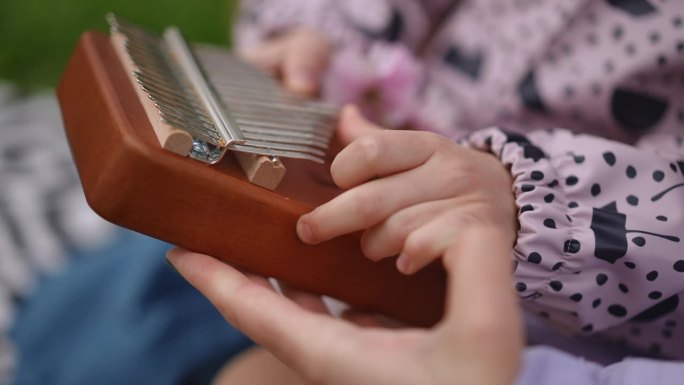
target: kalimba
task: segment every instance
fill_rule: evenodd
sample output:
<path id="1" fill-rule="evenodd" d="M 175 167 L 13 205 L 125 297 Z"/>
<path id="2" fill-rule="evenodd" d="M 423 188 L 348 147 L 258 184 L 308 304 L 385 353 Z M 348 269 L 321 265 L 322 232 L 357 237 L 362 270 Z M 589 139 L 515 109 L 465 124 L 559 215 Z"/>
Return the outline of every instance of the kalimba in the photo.
<path id="1" fill-rule="evenodd" d="M 358 234 L 350 234 L 316 245 L 307 245 L 298 240 L 295 229 L 298 217 L 340 193 L 331 180 L 326 164 L 330 159 L 328 147 L 335 125 L 335 109 L 321 102 L 302 98 L 284 91 L 275 78 L 243 62 L 224 48 L 188 43 L 175 27 L 157 34 L 110 15 L 111 36 L 96 32 L 84 32 L 62 77 L 57 93 L 68 139 L 88 203 L 100 216 L 118 225 L 217 258 L 260 275 L 274 277 L 294 287 L 333 297 L 359 308 L 374 311 L 420 327 L 435 324 L 442 316 L 446 274 L 437 263 L 410 277 L 398 273 L 391 258 L 375 263 L 362 256 Z"/>

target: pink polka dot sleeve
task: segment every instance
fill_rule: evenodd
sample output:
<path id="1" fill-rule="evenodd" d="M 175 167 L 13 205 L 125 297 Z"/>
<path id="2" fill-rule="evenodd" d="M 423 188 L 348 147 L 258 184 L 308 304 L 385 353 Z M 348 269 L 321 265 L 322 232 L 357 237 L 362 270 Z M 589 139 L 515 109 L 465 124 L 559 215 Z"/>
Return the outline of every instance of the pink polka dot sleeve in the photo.
<path id="1" fill-rule="evenodd" d="M 589 135 L 577 135 L 565 130 L 537 131 L 524 136 L 493 128 L 476 132 L 469 137 L 468 145 L 495 153 L 510 168 L 515 180 L 513 188 L 519 210 L 520 231 L 514 251 L 516 288 L 525 307 L 553 323 L 584 333 L 599 332 L 655 354 L 684 357 L 684 347 L 675 336 L 683 332 L 676 328 L 684 326 L 684 304 L 680 304 L 680 296 L 684 294 L 684 149 L 681 136 L 667 135 L 645 139 L 636 147 Z"/>

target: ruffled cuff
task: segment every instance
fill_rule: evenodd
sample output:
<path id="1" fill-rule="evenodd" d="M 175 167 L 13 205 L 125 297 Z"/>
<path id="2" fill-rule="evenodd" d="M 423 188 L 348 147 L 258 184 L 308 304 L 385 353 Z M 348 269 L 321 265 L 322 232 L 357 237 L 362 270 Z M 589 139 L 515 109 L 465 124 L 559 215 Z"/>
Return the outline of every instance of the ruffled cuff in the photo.
<path id="1" fill-rule="evenodd" d="M 608 278 L 602 271 L 601 261 L 593 257 L 594 239 L 592 231 L 592 210 L 572 200 L 577 191 L 589 190 L 588 181 L 582 181 L 568 169 L 568 165 L 585 162 L 583 158 L 569 153 L 551 157 L 540 147 L 524 136 L 496 128 L 491 128 L 475 132 L 464 140 L 466 145 L 495 154 L 509 167 L 514 179 L 513 190 L 519 210 L 519 233 L 514 249 L 516 289 L 526 308 L 555 324 L 586 333 L 603 329 L 625 321 L 626 305 L 617 300 L 620 296 L 620 288 L 616 282 L 601 289 L 604 296 L 598 295 L 595 286 L 602 286 Z"/>

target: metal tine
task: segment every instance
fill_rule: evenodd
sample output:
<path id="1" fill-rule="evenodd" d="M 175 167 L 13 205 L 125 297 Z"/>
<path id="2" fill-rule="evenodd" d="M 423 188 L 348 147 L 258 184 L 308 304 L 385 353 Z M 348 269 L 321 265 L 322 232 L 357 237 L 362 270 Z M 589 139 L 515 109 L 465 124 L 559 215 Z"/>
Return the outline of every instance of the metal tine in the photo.
<path id="1" fill-rule="evenodd" d="M 332 127 L 323 125 L 321 122 L 320 126 L 317 122 L 302 123 L 300 122 L 288 121 L 281 119 L 265 119 L 264 117 L 254 116 L 245 116 L 234 113 L 237 123 L 243 125 L 248 125 L 269 128 L 288 130 L 298 132 L 311 133 L 315 133 L 324 137 L 328 137 L 328 132 L 332 133 Z"/>
<path id="2" fill-rule="evenodd" d="M 157 67 L 163 68 L 169 71 L 172 71 L 172 69 L 168 62 L 168 58 L 161 53 L 160 52 L 144 51 L 138 48 L 128 45 L 127 44 L 127 49 L 129 54 L 136 62 L 139 60 L 143 61 L 147 65 L 153 65 Z"/>
<path id="3" fill-rule="evenodd" d="M 126 43 L 136 47 L 137 49 L 153 51 L 159 52 L 165 50 L 164 42 L 160 37 L 156 36 L 152 38 L 152 37 L 141 36 L 133 34 L 124 34 L 125 40 Z"/>
<path id="4" fill-rule="evenodd" d="M 280 150 L 298 152 L 322 157 L 327 154 L 323 151 L 313 147 L 302 145 L 293 144 L 289 144 L 277 142 L 258 140 L 253 139 L 244 143 L 254 147 L 267 148 L 276 150 Z"/>
<path id="5" fill-rule="evenodd" d="M 209 75 L 222 83 L 248 82 L 257 84 L 261 86 L 271 87 L 276 89 L 280 89 L 280 85 L 279 80 L 267 72 L 259 70 L 242 70 L 237 68 L 228 62 L 215 67 L 213 66 L 205 68 L 208 74 Z"/>
<path id="6" fill-rule="evenodd" d="M 277 83 L 277 81 L 273 75 L 266 71 L 247 63 L 233 55 L 229 54 L 211 56 L 204 54 L 200 51 L 199 56 L 201 62 L 204 68 L 213 73 L 221 73 L 225 70 L 231 71 L 232 74 L 239 73 L 246 76 L 259 78 L 261 81 Z"/>
<path id="7" fill-rule="evenodd" d="M 175 96 L 179 99 L 186 101 L 190 103 L 195 103 L 186 96 L 188 95 L 184 91 L 182 86 L 178 84 L 174 84 L 175 79 L 170 78 L 164 79 L 160 77 L 156 78 L 151 77 L 146 73 L 134 73 L 135 78 L 137 82 L 144 85 L 148 85 L 157 90 L 163 91 L 164 93 Z"/>
<path id="8" fill-rule="evenodd" d="M 331 124 L 324 121 L 313 121 L 303 124 L 299 122 L 281 119 L 272 119 L 262 116 L 242 115 L 235 113 L 237 122 L 240 124 L 263 127 L 278 129 L 295 131 L 307 133 L 313 133 L 318 135 L 327 136 L 334 128 Z"/>
<path id="9" fill-rule="evenodd" d="M 296 138 L 277 135 L 272 135 L 255 133 L 248 131 L 243 131 L 246 139 L 247 139 L 247 143 L 251 143 L 252 140 L 256 141 L 281 143 L 298 145 L 317 148 L 324 150 L 328 147 L 312 140 L 303 140 L 300 138 Z"/>
<path id="10" fill-rule="evenodd" d="M 167 90 L 176 92 L 184 95 L 189 94 L 195 94 L 184 82 L 180 81 L 170 74 L 153 70 L 155 69 L 143 68 L 140 68 L 132 74 L 143 81 L 154 83 Z"/>
<path id="11" fill-rule="evenodd" d="M 192 110 L 196 112 L 204 115 L 204 111 L 202 107 L 197 104 L 194 100 L 185 93 L 178 89 L 168 85 L 167 82 L 162 82 L 157 80 L 153 80 L 145 77 L 140 77 L 136 76 L 136 81 L 141 84 L 161 94 L 169 96 L 174 98 L 184 103 L 188 104 L 188 107 L 192 107 Z"/>
<path id="12" fill-rule="evenodd" d="M 241 98 L 234 96 L 227 99 L 232 103 L 239 105 L 250 106 L 254 106 L 262 108 L 266 108 L 278 111 L 282 110 L 291 113 L 304 114 L 302 115 L 313 116 L 319 118 L 322 116 L 328 116 L 327 112 L 320 111 L 306 105 L 293 103 L 289 104 L 280 102 L 255 101 L 245 98 Z"/>
<path id="13" fill-rule="evenodd" d="M 324 163 L 324 160 L 320 157 L 314 156 L 309 154 L 292 151 L 276 150 L 267 148 L 253 147 L 248 145 L 242 144 L 231 144 L 229 148 L 236 151 L 258 154 L 259 155 L 276 156 L 290 158 L 309 160 L 318 163 Z"/>
<path id="14" fill-rule="evenodd" d="M 333 116 L 337 114 L 336 107 L 324 102 L 309 100 L 280 89 L 273 93 L 254 90 L 248 87 L 244 87 L 237 85 L 215 84 L 215 86 L 222 95 L 226 97 L 236 96 L 248 99 L 292 103 L 299 106 L 304 106 L 308 109 L 324 115 L 329 115 Z"/>
<path id="15" fill-rule="evenodd" d="M 212 82 L 217 86 L 234 87 L 240 87 L 261 92 L 275 93 L 277 94 L 283 92 L 281 86 L 276 82 L 266 82 L 262 79 L 254 78 L 245 78 L 238 75 L 237 76 L 231 75 L 224 76 L 216 76 L 212 78 Z"/>
<path id="16" fill-rule="evenodd" d="M 275 87 L 268 86 L 266 87 L 254 87 L 252 81 L 226 81 L 222 79 L 221 80 L 217 80 L 213 82 L 217 90 L 233 94 L 238 93 L 246 93 L 255 97 L 270 99 L 281 100 L 297 104 L 305 104 L 310 102 L 310 101 L 301 96 L 292 93 L 287 91 L 283 90 L 281 86 Z"/>
<path id="17" fill-rule="evenodd" d="M 285 93 L 276 93 L 254 92 L 248 88 L 235 87 L 217 86 L 216 89 L 225 99 L 241 98 L 238 100 L 253 101 L 260 103 L 267 103 L 286 106 L 291 106 L 313 112 L 317 114 L 330 115 L 334 112 L 334 108 L 323 103 L 313 103 L 300 99 L 296 99 Z"/>
<path id="18" fill-rule="evenodd" d="M 140 46 L 154 47 L 154 49 L 159 49 L 159 44 L 160 46 L 162 40 L 159 36 L 155 36 L 147 35 L 131 30 L 125 30 L 119 32 L 126 38 L 126 42 L 130 42 Z"/>
<path id="19" fill-rule="evenodd" d="M 301 104 L 302 102 L 284 95 L 273 93 L 255 92 L 248 88 L 237 87 L 215 86 L 216 90 L 225 98 L 239 97 L 251 100 L 267 102 L 281 102 L 295 104 Z"/>
<path id="20" fill-rule="evenodd" d="M 157 68 L 163 69 L 168 72 L 172 73 L 174 71 L 171 67 L 168 62 L 168 58 L 161 53 L 160 52 L 146 51 L 136 47 L 126 42 L 126 48 L 129 55 L 137 66 L 153 66 Z"/>
<path id="21" fill-rule="evenodd" d="M 238 118 L 238 123 L 247 130 L 251 130 L 255 132 L 260 129 L 274 129 L 283 132 L 287 132 L 294 133 L 298 132 L 307 133 L 313 133 L 317 138 L 326 142 L 332 137 L 333 130 L 319 130 L 315 131 L 307 130 L 303 130 L 299 127 L 290 125 L 287 123 L 278 123 L 248 121 L 240 121 Z M 252 130 L 252 127 L 256 127 L 257 130 Z"/>
<path id="22" fill-rule="evenodd" d="M 257 80 L 242 78 L 240 74 L 228 73 L 217 75 L 210 75 L 210 79 L 212 79 L 212 83 L 217 89 L 240 90 L 246 90 L 254 93 L 272 95 L 297 102 L 304 100 L 303 98 L 283 90 L 281 84 L 261 83 Z"/>
<path id="23" fill-rule="evenodd" d="M 254 74 L 250 73 L 245 73 L 229 68 L 218 69 L 210 68 L 206 70 L 214 85 L 215 84 L 225 86 L 245 86 L 256 87 L 257 89 L 272 90 L 275 92 L 282 91 L 280 83 L 277 79 Z"/>
<path id="24" fill-rule="evenodd" d="M 217 144 L 220 138 L 216 133 L 215 129 L 211 126 L 207 126 L 204 122 L 196 120 L 194 117 L 179 113 L 172 108 L 165 107 L 157 103 L 155 105 L 162 116 L 168 120 L 173 120 L 173 125 L 183 130 L 195 132 L 205 138 L 211 138 L 212 144 Z"/>
<path id="25" fill-rule="evenodd" d="M 155 106 L 159 109 L 163 109 L 174 113 L 175 115 L 182 116 L 190 120 L 202 125 L 207 129 L 217 134 L 215 129 L 212 123 L 202 118 L 201 116 L 190 111 L 185 110 L 181 105 L 168 103 L 162 99 L 152 100 L 155 102 Z"/>
<path id="26" fill-rule="evenodd" d="M 188 120 L 204 127 L 209 131 L 216 132 L 213 124 L 208 123 L 204 120 L 198 119 L 196 114 L 189 113 L 175 106 L 167 104 L 163 102 L 155 102 L 155 106 L 160 110 L 174 115 L 175 116 L 182 117 Z"/>
<path id="27" fill-rule="evenodd" d="M 327 138 L 324 136 L 313 133 L 307 133 L 268 128 L 260 127 L 257 126 L 241 125 L 241 128 L 246 132 L 265 135 L 294 138 L 298 140 L 307 141 L 318 144 L 323 147 L 327 147 L 327 142 L 329 138 Z"/>
<path id="28" fill-rule="evenodd" d="M 154 61 L 155 59 L 140 57 L 136 54 L 131 54 L 131 57 L 137 65 L 138 72 L 147 76 L 151 77 L 153 73 L 155 77 L 168 83 L 176 85 L 183 85 L 186 89 L 187 87 L 179 81 L 172 68 L 166 67 L 161 64 Z"/>
<path id="29" fill-rule="evenodd" d="M 308 111 L 296 105 L 289 105 L 269 103 L 261 103 L 245 100 L 241 100 L 238 98 L 233 97 L 225 100 L 230 103 L 233 108 L 237 110 L 241 110 L 244 112 L 257 112 L 266 114 L 271 113 L 308 119 L 308 118 L 319 119 L 327 117 L 328 115 L 313 111 Z"/>
<path id="30" fill-rule="evenodd" d="M 140 51 L 133 49 L 128 49 L 128 53 L 134 61 L 138 67 L 143 67 L 154 68 L 158 71 L 163 71 L 169 74 L 175 74 L 174 69 L 170 66 L 166 57 L 153 53 Z"/>
<path id="31" fill-rule="evenodd" d="M 197 138 L 201 139 L 214 145 L 218 145 L 218 141 L 213 137 L 207 133 L 207 130 L 194 126 L 192 122 L 186 121 L 160 111 L 161 120 L 163 122 L 186 131 L 191 133 Z"/>
<path id="32" fill-rule="evenodd" d="M 320 147 L 326 147 L 331 137 L 317 133 L 303 132 L 292 131 L 290 130 L 276 129 L 267 127 L 246 125 L 242 124 L 241 127 L 247 132 L 258 134 L 269 135 L 294 138 L 305 141 L 312 141 L 319 144 Z"/>
<path id="33" fill-rule="evenodd" d="M 184 94 L 173 88 L 166 87 L 163 83 L 159 83 L 136 77 L 136 82 L 142 85 L 144 90 L 147 92 L 153 92 L 158 94 L 161 96 L 173 99 L 185 105 L 184 107 L 193 112 L 204 115 L 203 110 L 198 106 Z"/>
<path id="34" fill-rule="evenodd" d="M 187 103 L 182 99 L 178 99 L 174 97 L 170 96 L 168 97 L 162 93 L 160 93 L 153 89 L 150 89 L 149 86 L 143 86 L 143 88 L 149 95 L 155 97 L 152 100 L 166 106 L 175 108 L 196 120 L 201 121 L 209 126 L 213 126 L 213 123 L 208 119 L 202 113 L 192 109 L 188 108 Z"/>
<path id="35" fill-rule="evenodd" d="M 288 113 L 285 111 L 270 111 L 266 108 L 262 109 L 246 108 L 242 108 L 245 106 L 232 106 L 232 110 L 236 118 L 256 119 L 264 121 L 277 122 L 285 121 L 289 123 L 304 126 L 299 129 L 301 131 L 313 131 L 321 128 L 320 124 L 323 119 L 319 117 L 309 117 L 296 114 Z"/>
<path id="36" fill-rule="evenodd" d="M 196 116 L 200 117 L 205 123 L 210 124 L 212 123 L 206 118 L 206 116 L 199 111 L 193 109 L 189 109 L 185 100 L 179 99 L 172 95 L 167 95 L 159 92 L 148 86 L 143 86 L 143 90 L 148 93 L 151 99 L 156 102 L 162 102 L 166 104 L 179 106 L 181 108 L 185 111 Z"/>

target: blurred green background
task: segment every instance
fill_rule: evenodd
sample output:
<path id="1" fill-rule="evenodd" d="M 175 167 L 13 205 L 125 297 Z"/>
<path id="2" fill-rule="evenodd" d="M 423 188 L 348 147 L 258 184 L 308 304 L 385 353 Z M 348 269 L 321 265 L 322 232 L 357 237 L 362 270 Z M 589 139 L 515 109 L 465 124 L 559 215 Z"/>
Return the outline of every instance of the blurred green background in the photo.
<path id="1" fill-rule="evenodd" d="M 8 80 L 28 91 L 46 87 L 54 87 L 81 33 L 87 29 L 108 30 L 104 18 L 106 13 L 111 11 L 134 22 L 158 31 L 169 25 L 176 25 L 193 41 L 199 41 L 226 44 L 230 41 L 229 26 L 236 8 L 236 0 L 171 0 L 159 1 L 137 0 L 53 0 L 0 0 L 0 81 Z"/>

